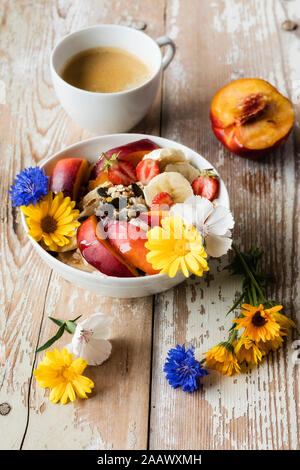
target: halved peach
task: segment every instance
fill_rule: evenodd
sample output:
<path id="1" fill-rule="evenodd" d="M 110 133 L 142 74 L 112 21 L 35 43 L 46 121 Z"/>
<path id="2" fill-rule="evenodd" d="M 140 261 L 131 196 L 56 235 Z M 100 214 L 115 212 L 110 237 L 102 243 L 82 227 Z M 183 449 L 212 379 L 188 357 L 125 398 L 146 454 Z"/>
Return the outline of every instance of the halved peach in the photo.
<path id="1" fill-rule="evenodd" d="M 93 215 L 84 221 L 77 230 L 77 242 L 81 253 L 85 260 L 101 272 L 109 276 L 122 277 L 137 277 L 138 274 L 135 268 L 115 250 L 108 240 L 103 228 L 102 221 L 98 222 L 97 218 Z"/>
<path id="2" fill-rule="evenodd" d="M 284 144 L 292 128 L 294 121 L 294 111 L 291 102 L 277 91 L 271 84 L 261 79 L 249 79 L 236 80 L 218 91 L 211 104 L 210 115 L 213 130 L 217 138 L 232 152 L 242 156 L 257 158 Z"/>
<path id="3" fill-rule="evenodd" d="M 57 192 L 62 191 L 65 196 L 69 196 L 72 200 L 77 201 L 77 200 L 81 186 L 87 182 L 89 177 L 90 170 L 90 166 L 88 160 L 84 158 L 65 158 L 67 159 L 62 159 L 57 162 L 53 169 L 50 180 L 50 190 L 56 194 Z"/>

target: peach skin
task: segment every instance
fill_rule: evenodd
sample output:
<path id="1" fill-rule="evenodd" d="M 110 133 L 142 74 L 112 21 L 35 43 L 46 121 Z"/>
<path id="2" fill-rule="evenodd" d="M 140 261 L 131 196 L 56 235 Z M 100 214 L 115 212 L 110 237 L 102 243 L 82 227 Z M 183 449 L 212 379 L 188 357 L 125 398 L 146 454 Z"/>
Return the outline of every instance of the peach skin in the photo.
<path id="1" fill-rule="evenodd" d="M 123 221 L 112 221 L 108 223 L 107 228 L 106 228 L 109 240 L 116 250 L 132 265 L 150 275 L 159 273 L 159 271 L 154 270 L 151 264 L 147 262 L 146 257 L 148 251 L 145 246 L 145 242 L 147 241 L 147 236 L 145 231 L 136 226 Z"/>
<path id="2" fill-rule="evenodd" d="M 67 159 L 62 159 L 57 162 L 53 169 L 50 180 L 50 190 L 55 193 L 62 191 L 65 196 L 69 196 L 72 200 L 77 201 L 79 195 L 80 187 L 88 181 L 89 173 L 89 162 L 84 158 L 65 158 Z"/>
<path id="3" fill-rule="evenodd" d="M 109 276 L 122 277 L 136 277 L 138 274 L 134 267 L 123 258 L 113 247 L 106 238 L 102 222 L 98 222 L 97 218 L 93 215 L 83 222 L 77 231 L 77 242 L 81 253 L 85 260 L 101 272 Z"/>

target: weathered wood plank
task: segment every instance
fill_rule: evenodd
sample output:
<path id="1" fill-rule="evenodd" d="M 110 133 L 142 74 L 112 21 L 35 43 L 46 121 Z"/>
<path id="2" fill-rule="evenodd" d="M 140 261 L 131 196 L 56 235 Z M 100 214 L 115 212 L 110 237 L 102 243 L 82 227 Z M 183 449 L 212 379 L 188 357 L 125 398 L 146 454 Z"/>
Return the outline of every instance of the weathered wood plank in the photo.
<path id="1" fill-rule="evenodd" d="M 270 295 L 285 306 L 285 311 L 295 319 L 299 309 L 299 297 L 297 291 L 299 267 L 299 166 L 299 86 L 300 68 L 295 59 L 299 46 L 299 34 L 281 31 L 280 25 L 287 18 L 300 22 L 296 2 L 260 1 L 224 1 L 206 2 L 169 0 L 166 15 L 166 29 L 178 43 L 178 54 L 166 74 L 163 95 L 162 135 L 182 142 L 199 151 L 218 168 L 228 186 L 236 222 L 233 238 L 247 249 L 253 244 L 260 244 L 266 250 L 265 267 L 276 273 L 277 281 Z M 224 330 L 225 313 L 240 286 L 221 271 L 227 261 L 213 260 L 209 275 L 204 279 L 192 280 L 157 298 L 155 310 L 150 438 L 150 449 L 288 449 L 296 449 L 299 445 L 299 430 L 297 420 L 299 413 L 299 371 L 292 361 L 291 340 L 285 347 L 247 375 L 230 378 L 220 376 L 213 372 L 206 378 L 200 392 L 191 395 L 173 389 L 167 384 L 162 371 L 168 349 L 184 342 L 194 345 L 204 352 L 223 339 L 231 322 L 227 318 Z M 294 102 L 298 119 L 294 133 L 284 150 L 278 151 L 261 163 L 248 161 L 232 155 L 218 144 L 210 129 L 209 108 L 212 97 L 219 88 L 235 78 L 258 76 L 270 81 Z"/>
<path id="2" fill-rule="evenodd" d="M 84 2 L 74 1 L 1 2 L 1 77 L 6 89 L 6 97 L 0 117 L 1 133 L 3 137 L 0 188 L 3 203 L 1 210 L 1 295 L 4 300 L 1 311 L 1 372 L 0 403 L 7 402 L 13 407 L 8 415 L 0 416 L 2 433 L 0 447 L 9 449 L 19 448 L 23 439 L 23 448 L 145 448 L 147 442 L 149 385 L 150 375 L 152 314 L 152 298 L 135 301 L 113 300 L 99 297 L 77 289 L 51 273 L 32 250 L 19 223 L 18 211 L 11 211 L 7 191 L 15 174 L 65 146 L 89 136 L 66 115 L 56 99 L 49 72 L 49 55 L 54 44 L 64 35 L 87 25 L 98 23 L 118 23 L 135 20 L 147 21 L 149 34 L 156 37 L 163 33 L 163 6 L 158 1 L 152 11 L 153 2 L 148 1 L 128 7 L 125 1 L 113 3 L 103 0 Z M 55 406 L 47 401 L 47 393 L 37 388 L 34 380 L 30 382 L 37 343 L 41 344 L 55 330 L 46 317 L 50 314 L 65 317 L 73 316 L 78 312 L 87 315 L 100 310 L 115 317 L 112 330 L 113 354 L 108 363 L 97 369 L 90 368 L 88 373 L 96 383 L 95 392 L 90 400 L 65 407 Z M 159 96 L 155 105 L 145 121 L 138 126 L 139 131 L 157 134 L 159 130 L 160 102 Z M 60 344 L 65 344 L 66 338 Z"/>
<path id="3" fill-rule="evenodd" d="M 85 401 L 80 401 L 64 406 L 51 404 L 48 400 L 49 393 L 39 388 L 35 380 L 32 384 L 30 396 L 30 408 L 29 425 L 23 447 L 25 449 L 142 449 L 146 447 L 149 400 L 150 370 L 152 317 L 152 297 L 128 300 L 110 299 L 96 295 L 92 295 L 86 291 L 75 288 L 58 276 L 53 276 L 46 299 L 44 319 L 40 339 L 40 345 L 54 334 L 55 328 L 46 317 L 50 315 L 59 318 L 74 318 L 82 313 L 84 319 L 92 313 L 101 312 L 113 317 L 111 343 L 112 341 L 112 355 L 106 363 L 99 367 L 88 367 L 84 373 L 94 381 L 95 387 L 92 397 Z M 67 334 L 55 345 L 60 349 L 70 341 L 71 336 Z M 43 356 L 40 352 L 38 360 Z"/>
<path id="4" fill-rule="evenodd" d="M 168 32 L 179 45 L 175 60 L 164 79 L 162 135 L 194 147 L 217 167 L 228 184 L 236 220 L 235 239 L 245 247 L 258 242 L 266 249 L 265 267 L 277 271 L 277 281 L 271 295 L 286 306 L 287 313 L 295 317 L 300 308 L 297 290 L 299 252 L 299 140 L 300 68 L 295 59 L 298 50 L 299 29 L 292 33 L 280 31 L 280 24 L 286 17 L 300 23 L 297 2 L 217 0 L 213 2 L 168 0 L 166 11 L 163 2 L 143 0 L 136 3 L 100 1 L 22 2 L 2 2 L 0 9 L 2 32 L 0 40 L 1 79 L 7 95 L 1 102 L 0 126 L 3 137 L 0 188 L 3 204 L 1 208 L 1 295 L 0 390 L 0 403 L 7 402 L 13 407 L 8 415 L 1 417 L 1 448 L 19 448 L 24 436 L 23 448 L 120 448 L 146 448 L 147 437 L 152 311 L 152 300 L 148 298 L 135 301 L 109 300 L 77 289 L 51 273 L 32 250 L 25 238 L 16 212 L 8 204 L 7 191 L 14 174 L 64 146 L 89 136 L 66 116 L 57 101 L 51 85 L 48 64 L 50 50 L 61 36 L 88 24 L 145 21 L 148 25 L 147 31 L 153 38 Z M 291 360 L 291 343 L 247 376 L 223 378 L 214 373 L 204 380 L 204 386 L 198 394 L 190 395 L 169 389 L 162 372 L 163 363 L 168 349 L 178 343 L 188 342 L 205 351 L 224 337 L 224 314 L 240 286 L 221 271 L 225 262 L 212 261 L 211 273 L 202 280 L 192 280 L 156 298 L 154 331 L 150 447 L 171 449 L 190 448 L 298 448 L 299 389 L 296 369 Z M 264 77 L 295 102 L 298 121 L 293 135 L 285 149 L 271 156 L 262 164 L 250 162 L 231 155 L 217 143 L 210 130 L 208 115 L 210 100 L 218 88 L 233 79 L 247 75 Z M 87 373 L 95 382 L 96 390 L 91 399 L 65 407 L 53 405 L 47 401 L 47 395 L 33 381 L 28 395 L 35 348 L 53 334 L 54 328 L 47 318 L 49 314 L 66 318 L 83 312 L 87 315 L 100 310 L 114 317 L 112 338 L 113 353 L 109 361 L 98 369 L 89 368 Z M 158 134 L 160 127 L 160 95 L 151 113 L 138 127 L 139 132 Z M 28 414 L 28 428 L 24 437 Z"/>

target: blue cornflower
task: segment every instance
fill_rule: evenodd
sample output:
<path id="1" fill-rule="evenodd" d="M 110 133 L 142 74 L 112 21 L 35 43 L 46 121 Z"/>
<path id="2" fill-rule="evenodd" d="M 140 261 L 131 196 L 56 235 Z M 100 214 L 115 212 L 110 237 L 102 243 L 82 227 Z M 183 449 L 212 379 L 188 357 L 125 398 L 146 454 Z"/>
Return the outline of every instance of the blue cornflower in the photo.
<path id="1" fill-rule="evenodd" d="M 181 346 L 177 344 L 176 349 L 173 348 L 168 351 L 168 356 L 164 368 L 164 372 L 166 373 L 166 377 L 169 383 L 174 389 L 183 385 L 183 391 L 188 391 L 192 392 L 199 388 L 199 381 L 200 377 L 209 374 L 195 358 L 193 346 L 191 346 L 186 352 L 185 347 L 185 343 Z"/>
<path id="2" fill-rule="evenodd" d="M 27 206 L 32 203 L 35 205 L 41 198 L 47 194 L 48 190 L 48 183 L 49 177 L 45 175 L 45 170 L 38 167 L 33 168 L 31 167 L 20 172 L 16 177 L 13 185 L 11 185 L 9 193 L 12 200 L 12 206 L 20 206 L 24 205 Z"/>

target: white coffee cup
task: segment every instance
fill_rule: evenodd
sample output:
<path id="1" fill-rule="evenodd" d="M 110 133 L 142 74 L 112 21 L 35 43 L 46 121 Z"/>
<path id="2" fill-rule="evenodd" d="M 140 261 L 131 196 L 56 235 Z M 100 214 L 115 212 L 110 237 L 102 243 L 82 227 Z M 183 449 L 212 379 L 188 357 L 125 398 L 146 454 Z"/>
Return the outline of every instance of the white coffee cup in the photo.
<path id="1" fill-rule="evenodd" d="M 96 25 L 75 32 L 66 36 L 57 44 L 52 53 L 50 63 L 53 84 L 58 98 L 62 106 L 72 119 L 89 131 L 101 135 L 111 133 L 120 133 L 128 131 L 140 121 L 149 110 L 158 92 L 163 71 L 169 64 L 175 55 L 175 44 L 169 37 L 165 36 L 159 38 L 155 41 L 143 32 L 128 27 L 117 25 Z M 105 93 L 91 92 L 74 87 L 62 79 L 60 75 L 65 64 L 72 56 L 82 51 L 94 47 L 117 47 L 125 49 L 139 57 L 153 72 L 150 79 L 138 87 L 120 92 L 112 93 Z M 160 48 L 166 45 L 170 46 L 163 58 Z"/>

